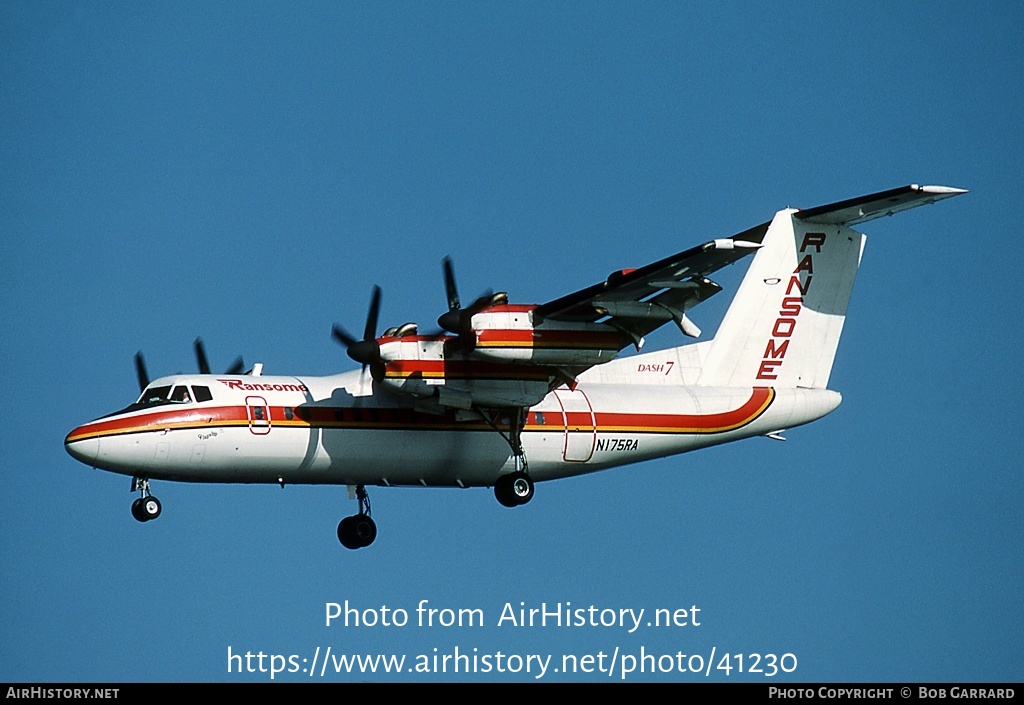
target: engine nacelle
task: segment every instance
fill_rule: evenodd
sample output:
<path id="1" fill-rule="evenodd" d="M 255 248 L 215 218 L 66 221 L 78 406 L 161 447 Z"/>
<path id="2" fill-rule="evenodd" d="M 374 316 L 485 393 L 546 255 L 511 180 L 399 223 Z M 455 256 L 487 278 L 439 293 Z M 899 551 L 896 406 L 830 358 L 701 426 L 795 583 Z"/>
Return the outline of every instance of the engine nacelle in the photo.
<path id="1" fill-rule="evenodd" d="M 378 339 L 383 370 L 377 381 L 388 390 L 418 399 L 431 401 L 448 408 L 467 409 L 474 407 L 528 407 L 539 403 L 549 392 L 552 379 L 550 370 L 535 366 L 519 365 L 477 359 L 475 355 L 461 353 L 457 339 L 450 336 L 428 336 L 408 335 L 402 338 L 385 336 Z"/>
<path id="2" fill-rule="evenodd" d="M 535 325 L 534 316 L 535 306 L 506 305 L 491 307 L 473 316 L 471 349 L 473 357 L 496 362 L 558 367 L 592 366 L 610 361 L 625 347 L 633 342 L 630 337 L 613 327 L 602 323 L 571 322 L 546 320 Z"/>

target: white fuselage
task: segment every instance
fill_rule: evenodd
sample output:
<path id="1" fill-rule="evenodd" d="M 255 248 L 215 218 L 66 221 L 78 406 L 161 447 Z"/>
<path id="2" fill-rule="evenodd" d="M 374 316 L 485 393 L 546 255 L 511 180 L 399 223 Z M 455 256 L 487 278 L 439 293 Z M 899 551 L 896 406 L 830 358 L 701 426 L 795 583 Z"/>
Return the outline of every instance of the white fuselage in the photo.
<path id="1" fill-rule="evenodd" d="M 489 486 L 514 468 L 514 455 L 506 438 L 510 419 L 501 412 L 418 410 L 413 400 L 377 389 L 369 374 L 357 371 L 326 377 L 296 377 L 191 375 L 162 378 L 150 386 L 189 389 L 188 401 L 168 401 L 120 412 L 75 428 L 64 441 L 70 454 L 93 467 L 132 476 L 190 482 L 455 486 Z M 593 383 L 555 390 L 529 410 L 522 438 L 530 476 L 536 481 L 566 477 L 683 452 L 808 423 L 832 411 L 840 402 L 840 394 L 824 389 L 714 388 L 691 386 Z"/>

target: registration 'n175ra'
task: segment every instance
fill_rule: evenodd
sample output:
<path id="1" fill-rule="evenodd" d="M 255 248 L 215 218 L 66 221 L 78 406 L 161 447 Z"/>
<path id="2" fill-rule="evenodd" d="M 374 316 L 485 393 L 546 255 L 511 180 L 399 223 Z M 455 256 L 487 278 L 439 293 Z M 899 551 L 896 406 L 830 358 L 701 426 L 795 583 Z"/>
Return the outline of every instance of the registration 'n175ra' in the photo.
<path id="1" fill-rule="evenodd" d="M 625 438 L 609 438 L 605 439 L 598 439 L 596 445 L 596 451 L 634 451 L 638 449 L 638 440 Z"/>

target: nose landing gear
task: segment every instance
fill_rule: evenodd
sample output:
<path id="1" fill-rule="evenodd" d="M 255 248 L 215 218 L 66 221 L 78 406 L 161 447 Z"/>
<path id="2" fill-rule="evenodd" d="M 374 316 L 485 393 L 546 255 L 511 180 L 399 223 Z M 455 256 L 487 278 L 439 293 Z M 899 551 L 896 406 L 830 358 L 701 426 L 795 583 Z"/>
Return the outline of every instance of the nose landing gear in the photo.
<path id="1" fill-rule="evenodd" d="M 142 493 L 140 497 L 135 499 L 131 506 L 131 512 L 133 517 L 140 522 L 146 522 L 155 519 L 160 516 L 162 510 L 162 506 L 159 500 L 150 493 L 150 487 L 148 478 L 133 477 L 131 491 L 133 492 L 138 491 Z"/>

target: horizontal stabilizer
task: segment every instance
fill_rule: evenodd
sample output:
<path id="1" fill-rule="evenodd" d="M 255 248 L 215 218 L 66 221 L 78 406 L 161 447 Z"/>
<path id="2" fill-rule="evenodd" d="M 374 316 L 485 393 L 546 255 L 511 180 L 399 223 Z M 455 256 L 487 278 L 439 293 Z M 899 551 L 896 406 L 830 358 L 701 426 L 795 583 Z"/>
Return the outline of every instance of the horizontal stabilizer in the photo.
<path id="1" fill-rule="evenodd" d="M 929 186 L 910 185 L 797 212 L 794 217 L 805 222 L 849 226 L 859 224 L 879 217 L 891 215 L 918 206 L 936 202 L 966 192 L 962 189 L 940 186 Z"/>

